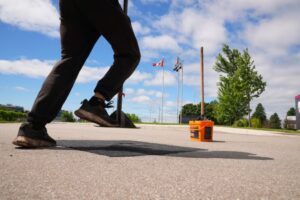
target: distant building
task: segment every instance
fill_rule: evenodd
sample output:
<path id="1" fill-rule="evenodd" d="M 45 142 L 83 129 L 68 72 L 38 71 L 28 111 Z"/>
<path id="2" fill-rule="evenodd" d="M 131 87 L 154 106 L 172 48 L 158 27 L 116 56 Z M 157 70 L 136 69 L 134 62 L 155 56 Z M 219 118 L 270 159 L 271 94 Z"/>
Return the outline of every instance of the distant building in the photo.
<path id="1" fill-rule="evenodd" d="M 296 116 L 287 116 L 285 122 L 285 126 L 287 129 L 291 129 L 296 130 L 297 129 L 296 126 Z"/>
<path id="2" fill-rule="evenodd" d="M 20 106 L 16 106 L 11 104 L 8 104 L 4 105 L 0 104 L 0 108 L 8 109 L 9 110 L 19 112 L 24 112 L 24 108 Z"/>
<path id="3" fill-rule="evenodd" d="M 296 129 L 298 129 L 299 131 L 300 127 L 300 94 L 295 97 L 296 111 Z"/>

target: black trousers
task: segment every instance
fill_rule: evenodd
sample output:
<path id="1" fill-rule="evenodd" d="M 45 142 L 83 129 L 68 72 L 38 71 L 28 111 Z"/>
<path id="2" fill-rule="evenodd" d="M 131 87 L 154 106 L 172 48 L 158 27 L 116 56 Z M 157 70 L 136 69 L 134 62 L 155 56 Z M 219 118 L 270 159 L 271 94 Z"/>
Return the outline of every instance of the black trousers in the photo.
<path id="1" fill-rule="evenodd" d="M 140 53 L 137 41 L 131 26 L 130 20 L 125 14 L 117 0 L 60 0 L 60 17 L 61 23 L 60 27 L 61 41 L 61 60 L 57 62 L 43 84 L 41 89 L 35 101 L 31 111 L 28 115 L 28 121 L 37 124 L 45 124 L 51 122 L 57 115 L 70 92 L 81 69 L 97 40 L 102 36 L 110 43 L 114 52 L 114 62 L 108 71 L 95 87 L 94 92 L 99 92 L 109 101 L 115 94 L 119 92 L 126 79 L 133 73 L 139 62 L 140 58 Z"/>

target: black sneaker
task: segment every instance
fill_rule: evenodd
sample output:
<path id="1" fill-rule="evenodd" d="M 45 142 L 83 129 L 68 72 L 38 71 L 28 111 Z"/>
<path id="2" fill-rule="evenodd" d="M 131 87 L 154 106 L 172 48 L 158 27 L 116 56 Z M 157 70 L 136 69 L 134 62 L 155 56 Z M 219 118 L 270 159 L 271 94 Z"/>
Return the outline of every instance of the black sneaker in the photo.
<path id="1" fill-rule="evenodd" d="M 13 140 L 13 144 L 21 147 L 30 148 L 49 147 L 57 146 L 56 145 L 56 141 L 48 135 L 46 128 L 44 127 L 40 129 L 34 129 L 31 123 L 25 123 L 20 126 L 19 131 L 17 137 Z"/>
<path id="2" fill-rule="evenodd" d="M 109 116 L 105 108 L 109 108 L 112 107 L 111 102 L 110 102 L 106 104 L 105 103 L 103 100 L 98 99 L 98 102 L 93 104 L 89 102 L 89 101 L 85 99 L 82 103 L 82 105 L 79 109 L 75 111 L 75 115 L 82 119 L 92 122 L 104 127 L 119 127 L 117 121 L 109 117 Z"/>

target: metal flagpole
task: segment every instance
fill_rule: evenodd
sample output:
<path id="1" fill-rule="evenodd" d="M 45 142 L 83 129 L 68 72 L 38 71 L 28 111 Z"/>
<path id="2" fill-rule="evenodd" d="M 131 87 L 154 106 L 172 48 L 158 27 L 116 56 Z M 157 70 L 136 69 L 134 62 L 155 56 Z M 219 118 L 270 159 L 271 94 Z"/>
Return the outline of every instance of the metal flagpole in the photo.
<path id="1" fill-rule="evenodd" d="M 158 118 L 157 122 L 159 123 L 161 120 L 161 115 L 160 117 L 161 113 L 160 107 L 159 105 L 158 112 Z"/>
<path id="2" fill-rule="evenodd" d="M 116 116 L 117 120 L 120 125 L 120 127 L 124 127 L 125 125 L 124 116 L 122 116 L 122 105 L 123 89 L 123 84 L 122 86 L 119 92 L 118 91 L 117 105 L 117 109 Z M 128 0 L 124 0 L 123 9 L 124 12 L 127 16 L 128 10 Z"/>
<path id="3" fill-rule="evenodd" d="M 177 70 L 178 74 L 177 72 L 178 77 L 177 75 L 178 82 L 177 93 L 177 122 L 180 123 L 179 108 L 179 97 L 180 93 L 179 95 L 180 91 L 180 75 L 178 71 Z"/>
<path id="4" fill-rule="evenodd" d="M 181 104 L 180 107 L 182 111 L 183 101 L 183 65 L 184 64 L 180 63 L 181 67 L 181 73 L 182 77 L 181 80 Z M 180 118 L 180 122 L 179 122 L 181 125 L 182 121 L 182 115 Z"/>
<path id="5" fill-rule="evenodd" d="M 177 60 L 175 66 L 173 70 L 177 72 L 178 74 L 177 79 L 178 79 L 177 96 L 177 114 L 178 120 L 177 120 L 179 124 L 182 122 L 182 116 L 181 116 L 179 107 L 182 107 L 183 101 L 183 67 L 182 62 L 181 62 L 179 57 L 177 57 Z M 180 76 L 180 72 L 181 74 L 181 79 Z M 180 97 L 181 95 L 181 99 Z"/>
<path id="6" fill-rule="evenodd" d="M 164 108 L 163 110 L 164 104 L 164 66 L 162 66 L 163 70 L 162 83 L 163 81 L 162 88 L 162 104 L 161 113 L 162 111 L 161 118 L 161 123 L 163 123 L 163 118 L 164 120 L 163 116 Z"/>
<path id="7" fill-rule="evenodd" d="M 128 12 L 128 0 L 124 0 L 123 4 L 124 2 L 123 7 L 123 9 L 126 15 Z"/>

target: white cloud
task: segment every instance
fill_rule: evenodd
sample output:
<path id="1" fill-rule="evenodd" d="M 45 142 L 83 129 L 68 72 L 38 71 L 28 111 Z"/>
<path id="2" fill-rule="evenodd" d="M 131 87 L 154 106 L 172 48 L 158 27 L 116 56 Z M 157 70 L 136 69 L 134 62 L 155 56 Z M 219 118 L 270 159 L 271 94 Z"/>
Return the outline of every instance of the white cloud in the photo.
<path id="1" fill-rule="evenodd" d="M 163 74 L 162 70 L 160 70 L 156 72 L 154 76 L 151 80 L 148 80 L 144 81 L 145 85 L 150 86 L 162 86 L 163 82 Z M 164 74 L 164 85 L 167 86 L 171 86 L 176 84 L 177 83 L 176 78 L 176 74 L 169 71 L 165 71 Z"/>
<path id="2" fill-rule="evenodd" d="M 135 33 L 135 34 L 139 34 L 143 35 L 149 33 L 150 31 L 151 30 L 147 27 L 140 25 L 142 24 L 137 21 L 134 22 L 132 22 L 132 26 Z"/>
<path id="3" fill-rule="evenodd" d="M 144 4 L 158 4 L 159 5 L 163 3 L 168 3 L 169 0 L 142 0 L 140 1 Z"/>
<path id="4" fill-rule="evenodd" d="M 130 88 L 125 88 L 125 92 L 126 96 L 127 94 L 131 96 L 147 96 L 152 99 L 159 98 L 161 98 L 162 94 L 162 92 L 160 91 L 147 89 L 141 88 L 134 90 L 136 89 Z M 168 94 L 163 95 L 166 97 L 167 95 Z"/>
<path id="5" fill-rule="evenodd" d="M 151 74 L 146 72 L 143 72 L 136 70 L 130 77 L 126 83 L 133 84 L 139 83 L 150 78 L 151 78 Z"/>
<path id="6" fill-rule="evenodd" d="M 15 88 L 17 91 L 28 92 L 29 90 L 27 88 L 20 86 L 16 86 Z"/>
<path id="7" fill-rule="evenodd" d="M 148 90 L 141 88 L 136 91 L 138 95 L 148 95 L 155 98 L 161 98 L 162 94 L 162 92 L 160 91 L 152 90 Z"/>
<path id="8" fill-rule="evenodd" d="M 217 96 L 217 85 L 219 74 L 213 70 L 213 66 L 215 61 L 215 57 L 207 57 L 209 58 L 205 58 L 204 65 L 204 85 L 205 97 L 216 98 Z M 184 85 L 186 85 L 192 87 L 196 90 L 199 95 L 200 91 L 200 81 L 201 83 L 200 76 L 200 61 L 195 63 L 191 63 L 184 65 Z"/>
<path id="9" fill-rule="evenodd" d="M 244 32 L 245 38 L 248 42 L 253 48 L 258 48 L 263 50 L 267 53 L 277 55 L 282 55 L 287 53 L 289 47 L 300 44 L 300 28 L 299 19 L 300 15 L 298 13 L 289 11 L 289 12 L 279 14 L 269 19 L 262 20 L 257 24 L 249 24 Z"/>
<path id="10" fill-rule="evenodd" d="M 58 32 L 59 25 L 59 15 L 56 9 L 50 0 L 0 0 L 0 21 L 11 25 L 15 26 L 24 30 L 39 32 L 43 34 L 47 35 L 51 37 L 59 37 L 59 30 Z"/>
<path id="11" fill-rule="evenodd" d="M 177 107 L 177 102 L 173 101 L 166 101 L 165 104 L 166 107 Z"/>
<path id="12" fill-rule="evenodd" d="M 157 52 L 159 51 L 153 50 L 146 49 L 148 50 L 142 49 L 142 62 L 147 62 L 153 60 L 155 57 L 156 59 L 160 57 L 160 54 Z"/>
<path id="13" fill-rule="evenodd" d="M 131 101 L 137 103 L 147 103 L 151 100 L 148 96 L 142 95 L 141 96 L 137 96 L 133 98 L 131 98 Z"/>
<path id="14" fill-rule="evenodd" d="M 290 10 L 290 8 L 294 8 L 300 5 L 298 0 L 284 0 L 286 1 L 278 0 L 266 0 L 262 1 L 244 0 L 216 0 L 212 1 L 208 0 L 195 0 L 194 4 L 198 4 L 199 8 L 201 8 L 203 12 L 208 15 L 212 15 L 216 18 L 223 20 L 233 21 L 240 20 L 247 22 L 247 17 L 250 17 L 259 19 L 260 16 L 272 15 L 277 14 L 285 10 Z"/>
<path id="15" fill-rule="evenodd" d="M 141 43 L 143 48 L 149 49 L 164 50 L 168 50 L 173 52 L 177 52 L 181 51 L 181 49 L 178 44 L 176 40 L 172 37 L 168 35 L 163 35 L 159 36 L 147 36 L 142 39 Z"/>
<path id="16" fill-rule="evenodd" d="M 125 92 L 124 90 L 125 95 L 129 95 L 134 94 L 134 89 L 130 88 L 125 88 Z"/>
<path id="17" fill-rule="evenodd" d="M 48 75 L 51 70 L 53 63 L 46 61 L 41 61 L 37 59 L 29 60 L 22 59 L 20 60 L 16 60 L 12 61 L 6 60 L 0 60 L 0 73 L 6 74 L 23 75 L 28 76 L 26 77 L 36 78 L 45 77 Z"/>
<path id="18" fill-rule="evenodd" d="M 94 81 L 97 81 L 104 76 L 104 74 L 108 71 L 109 67 L 85 67 L 87 66 L 83 67 L 79 74 L 78 79 L 77 77 L 77 82 L 82 83 L 86 83 Z"/>
<path id="19" fill-rule="evenodd" d="M 18 60 L 12 60 L 14 61 L 6 60 L 0 60 L 0 73 L 5 74 L 21 75 L 26 76 L 32 78 L 44 78 L 49 74 L 55 63 L 52 61 L 43 61 L 36 59 L 29 60 L 27 59 L 22 59 Z M 90 82 L 97 81 L 108 71 L 109 67 L 92 67 L 84 66 L 80 72 L 76 82 L 81 83 L 86 83 Z M 136 71 L 134 75 L 129 79 L 128 83 L 137 83 L 147 79 L 152 75 L 147 73 Z"/>
<path id="20" fill-rule="evenodd" d="M 300 94 L 300 84 L 299 79 L 300 69 L 299 67 L 300 59 L 295 56 L 291 56 L 284 58 L 283 57 L 279 63 L 274 62 L 272 59 L 274 59 L 273 56 L 263 54 L 254 54 L 253 57 L 254 58 L 257 70 L 261 73 L 264 79 L 268 83 L 265 91 L 260 98 L 254 100 L 252 104 L 253 110 L 258 102 L 262 103 L 265 108 L 267 113 L 269 116 L 275 112 L 279 114 L 281 118 L 285 117 L 287 110 L 295 105 L 294 98 L 296 95 Z"/>
<path id="21" fill-rule="evenodd" d="M 152 24 L 159 29 L 162 30 L 162 34 L 166 34 L 173 35 L 177 40 L 191 48 L 195 48 L 197 49 L 204 45 L 208 53 L 214 53 L 218 49 L 222 43 L 226 42 L 226 30 L 223 25 L 223 21 L 217 18 L 213 15 L 206 15 L 205 13 L 199 12 L 199 9 L 191 8 L 185 8 L 180 12 L 176 11 L 170 12 L 157 20 Z"/>

